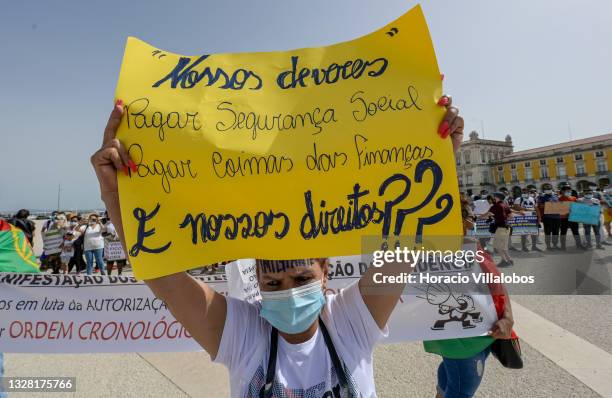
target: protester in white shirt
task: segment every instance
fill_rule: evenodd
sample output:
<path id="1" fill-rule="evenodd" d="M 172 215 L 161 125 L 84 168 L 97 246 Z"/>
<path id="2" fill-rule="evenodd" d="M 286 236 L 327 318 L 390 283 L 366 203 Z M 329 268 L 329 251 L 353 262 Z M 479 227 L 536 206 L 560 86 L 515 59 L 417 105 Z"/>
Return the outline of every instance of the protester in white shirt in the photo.
<path id="1" fill-rule="evenodd" d="M 536 205 L 535 198 L 530 195 L 529 190 L 523 187 L 521 196 L 514 200 L 514 209 L 520 211 L 525 215 L 537 216 Z M 531 239 L 531 250 L 534 251 L 543 251 L 537 247 L 537 235 L 530 235 Z M 521 243 L 523 252 L 527 252 L 530 250 L 527 246 L 527 235 L 521 235 Z"/>
<path id="2" fill-rule="evenodd" d="M 402 284 L 380 287 L 372 281 L 375 272 L 396 276 L 410 269 L 404 264 L 388 264 L 378 268 L 371 267 L 359 281 L 336 295 L 327 296 L 323 294 L 327 281 L 328 259 L 307 259 L 303 260 L 271 261 L 257 260 L 258 280 L 262 296 L 261 307 L 227 298 L 214 290 L 207 284 L 192 277 L 186 273 L 179 273 L 145 281 L 157 296 L 165 302 L 172 313 L 214 360 L 227 366 L 230 372 L 232 397 L 276 397 L 295 396 L 316 398 L 345 396 L 376 397 L 372 367 L 372 352 L 375 343 L 386 334 L 386 323 L 404 288 Z M 114 138 L 123 113 L 123 103 L 118 101 L 110 117 L 104 136 L 102 148 L 92 156 L 91 160 L 100 184 L 102 198 L 119 235 L 123 236 L 117 185 L 117 171 L 137 168 L 119 141 Z M 463 121 L 447 96 L 443 97 L 438 104 L 448 108 L 438 133 L 441 138 L 451 137 L 455 151 L 460 147 L 463 133 Z M 503 333 L 509 337 L 511 331 L 504 329 Z"/>
<path id="3" fill-rule="evenodd" d="M 106 275 L 105 264 L 103 259 L 104 241 L 102 234 L 104 227 L 100 224 L 98 214 L 91 214 L 88 219 L 88 224 L 80 226 L 78 230 L 84 237 L 83 243 L 84 251 L 87 267 L 87 274 L 89 275 L 93 274 L 94 264 L 94 260 L 102 275 Z"/>

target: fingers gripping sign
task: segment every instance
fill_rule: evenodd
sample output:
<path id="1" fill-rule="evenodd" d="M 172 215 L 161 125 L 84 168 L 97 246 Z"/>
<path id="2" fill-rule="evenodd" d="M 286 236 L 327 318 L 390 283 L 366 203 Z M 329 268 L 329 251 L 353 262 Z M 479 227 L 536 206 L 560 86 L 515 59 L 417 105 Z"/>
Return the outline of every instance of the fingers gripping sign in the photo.
<path id="1" fill-rule="evenodd" d="M 125 148 L 119 140 L 115 136 L 123 114 L 122 100 L 118 100 L 115 105 L 110 115 L 104 132 L 102 146 L 91 158 L 91 162 L 97 175 L 100 185 L 101 192 L 103 195 L 107 193 L 117 193 L 118 188 L 116 172 L 121 169 L 126 175 L 129 175 L 129 168 L 136 172 L 136 165 L 129 157 Z"/>
<path id="2" fill-rule="evenodd" d="M 447 110 L 445 115 L 438 129 L 438 133 L 442 139 L 446 139 L 450 134 L 453 144 L 454 152 L 457 152 L 463 140 L 464 120 L 459 114 L 459 109 L 452 106 L 452 97 L 445 95 L 438 100 L 438 105 L 446 108 Z"/>

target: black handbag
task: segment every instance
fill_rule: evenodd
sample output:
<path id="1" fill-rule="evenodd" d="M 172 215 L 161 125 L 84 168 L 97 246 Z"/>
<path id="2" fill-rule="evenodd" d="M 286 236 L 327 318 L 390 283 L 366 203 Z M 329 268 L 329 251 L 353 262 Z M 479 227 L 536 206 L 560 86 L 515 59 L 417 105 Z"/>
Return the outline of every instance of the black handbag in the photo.
<path id="1" fill-rule="evenodd" d="M 517 338 L 505 339 L 496 339 L 491 346 L 491 351 L 494 357 L 497 358 L 504 367 L 512 369 L 523 369 L 523 363 L 519 339 Z"/>

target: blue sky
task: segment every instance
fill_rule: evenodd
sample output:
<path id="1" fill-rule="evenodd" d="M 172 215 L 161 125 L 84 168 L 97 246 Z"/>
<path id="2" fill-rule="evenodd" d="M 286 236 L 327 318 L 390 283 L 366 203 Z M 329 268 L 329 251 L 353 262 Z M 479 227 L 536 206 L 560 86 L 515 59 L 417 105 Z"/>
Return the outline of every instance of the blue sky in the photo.
<path id="1" fill-rule="evenodd" d="M 101 207 L 97 183 L 88 158 L 97 148 L 110 109 L 126 37 L 135 36 L 168 51 L 185 54 L 249 51 L 271 51 L 331 44 L 366 34 L 395 19 L 418 2 L 406 0 L 312 0 L 305 2 L 286 0 L 241 0 L 119 1 L 19 0 L 0 4 L 0 147 L 3 161 L 0 176 L 0 211 L 22 208 L 52 208 L 56 206 L 58 182 L 62 184 L 62 207 L 71 208 Z M 517 150 L 569 140 L 570 127 L 573 139 L 612 132 L 611 92 L 612 40 L 612 2 L 601 0 L 427 0 L 421 2 L 431 31 L 441 69 L 446 74 L 445 91 L 452 94 L 466 120 L 468 131 L 484 126 L 486 138 L 499 139 L 511 133 Z"/>

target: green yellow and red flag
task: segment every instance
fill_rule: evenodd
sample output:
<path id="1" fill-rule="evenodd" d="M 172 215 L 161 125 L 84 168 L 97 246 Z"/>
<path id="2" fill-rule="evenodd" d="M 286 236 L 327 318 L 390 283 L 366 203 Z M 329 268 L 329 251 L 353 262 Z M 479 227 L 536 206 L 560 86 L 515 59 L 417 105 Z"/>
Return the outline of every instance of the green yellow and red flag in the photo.
<path id="1" fill-rule="evenodd" d="M 12 225 L 5 220 L 0 218 L 0 272 L 34 273 L 39 272 L 39 266 L 36 260 L 36 257 L 31 246 L 22 230 Z"/>

